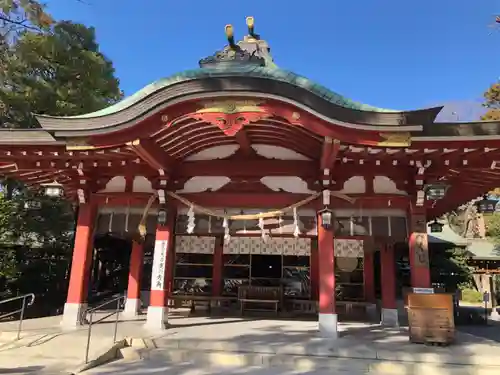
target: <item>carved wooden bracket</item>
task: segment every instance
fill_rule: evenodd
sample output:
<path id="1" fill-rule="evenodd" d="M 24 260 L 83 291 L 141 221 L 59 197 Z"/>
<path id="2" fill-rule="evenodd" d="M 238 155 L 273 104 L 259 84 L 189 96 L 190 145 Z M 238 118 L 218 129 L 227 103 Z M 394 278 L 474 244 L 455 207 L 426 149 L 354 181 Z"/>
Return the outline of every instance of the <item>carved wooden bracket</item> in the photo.
<path id="1" fill-rule="evenodd" d="M 272 114 L 259 106 L 261 102 L 244 100 L 237 101 L 219 101 L 206 103 L 203 108 L 188 116 L 189 117 L 206 122 L 218 127 L 228 136 L 235 136 L 244 126 L 262 119 L 270 117 Z"/>

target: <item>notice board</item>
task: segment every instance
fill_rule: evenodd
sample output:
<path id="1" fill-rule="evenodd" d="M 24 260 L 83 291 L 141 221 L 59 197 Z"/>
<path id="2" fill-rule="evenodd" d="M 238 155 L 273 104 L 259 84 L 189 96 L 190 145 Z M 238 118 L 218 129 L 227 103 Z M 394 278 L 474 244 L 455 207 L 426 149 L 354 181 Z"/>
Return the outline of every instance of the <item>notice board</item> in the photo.
<path id="1" fill-rule="evenodd" d="M 453 295 L 444 293 L 436 294 L 424 294 L 410 293 L 408 296 L 408 315 L 410 331 L 410 341 L 417 343 L 428 343 L 449 344 L 453 342 L 455 337 L 454 312 Z"/>

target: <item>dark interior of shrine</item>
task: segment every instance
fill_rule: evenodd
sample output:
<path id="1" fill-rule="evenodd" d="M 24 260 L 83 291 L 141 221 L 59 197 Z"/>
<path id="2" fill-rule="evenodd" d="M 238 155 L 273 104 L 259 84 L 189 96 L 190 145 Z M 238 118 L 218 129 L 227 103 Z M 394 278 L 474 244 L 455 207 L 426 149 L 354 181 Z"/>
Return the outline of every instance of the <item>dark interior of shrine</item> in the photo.
<path id="1" fill-rule="evenodd" d="M 236 296 L 239 286 L 246 285 L 279 286 L 283 288 L 283 298 L 310 299 L 315 295 L 311 291 L 310 256 L 296 256 L 265 254 L 224 254 L 222 273 L 222 294 L 226 296 Z M 122 234 L 105 233 L 95 237 L 89 301 L 99 301 L 111 295 L 124 292 L 127 288 L 130 256 L 133 241 Z M 214 254 L 180 253 L 175 256 L 173 294 L 192 294 L 208 295 L 212 294 L 212 286 Z M 360 258 L 348 269 L 342 269 L 341 264 L 336 264 L 336 289 L 338 300 L 348 300 L 360 301 L 364 300 L 364 259 Z M 407 243 L 397 243 L 395 247 L 396 259 L 396 292 L 401 296 L 403 288 L 410 283 L 408 248 Z M 148 235 L 145 242 L 145 253 L 141 284 L 141 290 L 148 290 L 150 285 L 154 236 Z M 376 295 L 380 298 L 382 279 L 380 272 L 380 253 L 375 251 L 374 264 Z"/>
<path id="2" fill-rule="evenodd" d="M 127 289 L 130 257 L 132 246 L 132 241 L 122 236 L 114 235 L 110 233 L 95 236 L 92 262 L 90 286 L 89 291 L 89 302 L 96 302 L 116 293 L 122 293 Z"/>

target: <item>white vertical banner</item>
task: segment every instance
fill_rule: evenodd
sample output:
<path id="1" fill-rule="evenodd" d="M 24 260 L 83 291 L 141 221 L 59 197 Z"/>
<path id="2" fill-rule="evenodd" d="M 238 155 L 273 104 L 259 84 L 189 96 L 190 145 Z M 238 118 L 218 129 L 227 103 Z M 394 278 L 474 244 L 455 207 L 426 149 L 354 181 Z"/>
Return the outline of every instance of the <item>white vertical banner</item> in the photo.
<path id="1" fill-rule="evenodd" d="M 152 271 L 151 290 L 165 290 L 165 271 L 167 258 L 167 254 L 168 240 L 156 240 L 154 249 Z"/>

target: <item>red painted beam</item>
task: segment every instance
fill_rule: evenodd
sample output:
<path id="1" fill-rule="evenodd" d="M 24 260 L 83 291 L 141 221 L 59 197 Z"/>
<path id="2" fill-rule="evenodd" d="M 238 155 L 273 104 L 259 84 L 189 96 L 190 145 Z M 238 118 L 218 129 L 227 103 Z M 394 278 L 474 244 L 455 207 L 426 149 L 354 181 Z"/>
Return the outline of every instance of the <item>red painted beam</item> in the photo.
<path id="1" fill-rule="evenodd" d="M 295 128 L 288 126 L 256 125 L 245 129 L 250 137 L 261 135 L 266 136 L 271 136 L 279 139 L 288 140 L 292 141 L 292 142 L 306 145 L 307 147 L 311 147 L 318 148 L 321 144 L 321 140 L 319 140 L 315 137 L 310 136 L 306 131 L 302 132 L 295 130 L 301 128 Z"/>
<path id="2" fill-rule="evenodd" d="M 202 144 L 200 144 L 194 147 L 188 148 L 181 154 L 179 155 L 179 159 L 185 159 L 192 155 L 194 155 L 199 152 L 200 152 L 205 149 L 216 146 L 230 145 L 234 145 L 234 143 L 232 139 L 226 138 L 226 140 L 212 141 L 208 141 Z"/>
<path id="3" fill-rule="evenodd" d="M 175 159 L 174 159 L 164 152 L 162 148 L 155 143 L 149 139 L 137 139 L 127 144 L 142 160 L 143 160 L 150 166 L 154 169 L 159 170 L 170 171 L 173 167 L 175 163 Z"/>
<path id="4" fill-rule="evenodd" d="M 321 170 L 332 169 L 335 161 L 340 150 L 340 143 L 337 139 L 333 140 L 329 138 L 325 138 L 323 145 L 322 153 L 321 157 L 320 166 Z"/>
<path id="5" fill-rule="evenodd" d="M 184 162 L 178 165 L 174 177 L 211 176 L 235 176 L 242 177 L 246 176 L 251 177 L 274 176 L 287 176 L 316 177 L 318 173 L 316 168 L 314 168 L 315 163 L 311 161 L 266 160 L 258 159 L 254 160 L 250 159 L 238 161 L 221 159 L 216 160 Z"/>
<path id="6" fill-rule="evenodd" d="M 231 193 L 205 192 L 204 193 L 184 194 L 182 196 L 196 204 L 205 207 L 249 208 L 257 208 L 278 209 L 286 207 L 308 197 L 308 195 L 277 192 L 275 193 Z M 338 198 L 332 197 L 332 206 L 336 208 L 375 209 L 383 209 L 389 208 L 406 210 L 409 206 L 409 197 L 403 196 L 385 195 L 387 196 L 357 196 L 354 204 Z M 146 193 L 98 193 L 94 195 L 100 204 L 106 204 L 110 206 L 128 204 L 132 206 L 145 204 L 151 195 Z M 322 206 L 320 201 L 317 199 L 304 206 L 313 209 L 318 209 Z M 177 201 L 178 207 L 184 207 L 183 203 Z"/>
<path id="7" fill-rule="evenodd" d="M 225 193 L 211 192 L 209 193 L 203 193 L 183 194 L 184 197 L 197 204 L 207 207 L 233 207 L 256 208 L 282 208 L 293 204 L 308 197 L 308 195 L 287 193 L 265 193 L 261 194 L 247 193 Z M 396 208 L 407 209 L 410 201 L 408 197 L 402 196 L 386 195 L 388 196 L 358 196 L 354 204 L 348 202 L 339 198 L 332 197 L 332 207 L 339 208 L 355 208 L 359 209 L 378 208 Z M 320 208 L 321 202 L 317 199 L 306 206 L 310 208 Z"/>
<path id="8" fill-rule="evenodd" d="M 244 128 L 237 132 L 234 137 L 240 147 L 239 152 L 240 152 L 244 155 L 249 156 L 255 154 L 255 152 L 251 146 L 251 143 L 247 133 Z"/>
<path id="9" fill-rule="evenodd" d="M 327 137 L 325 137 L 322 147 L 322 150 L 320 162 L 320 170 L 323 171 L 323 170 L 328 168 L 327 165 L 333 147 L 331 138 Z"/>

